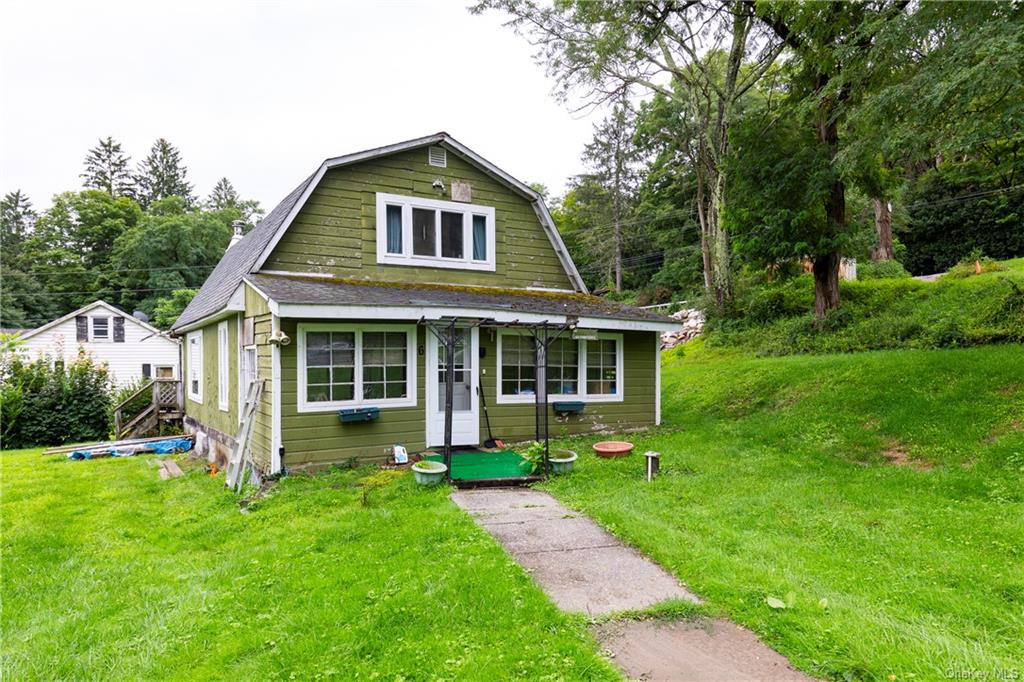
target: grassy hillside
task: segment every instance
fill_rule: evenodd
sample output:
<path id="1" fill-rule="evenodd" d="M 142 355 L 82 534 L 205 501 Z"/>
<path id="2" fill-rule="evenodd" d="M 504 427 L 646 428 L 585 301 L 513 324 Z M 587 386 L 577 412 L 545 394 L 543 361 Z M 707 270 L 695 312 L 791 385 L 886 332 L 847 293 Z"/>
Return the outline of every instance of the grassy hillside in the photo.
<path id="1" fill-rule="evenodd" d="M 750 627 L 808 673 L 833 680 L 946 680 L 950 671 L 980 670 L 992 680 L 1000 672 L 1020 670 L 1024 661 L 1024 383 L 1024 346 L 1010 345 L 963 350 L 895 351 L 760 359 L 737 353 L 705 352 L 697 342 L 664 362 L 664 427 L 633 437 L 639 453 L 649 449 L 662 453 L 663 474 L 651 485 L 643 482 L 641 457 L 602 461 L 589 454 L 590 439 L 569 441 L 583 455 L 574 474 L 545 485 L 565 502 L 594 516 L 605 526 L 655 558 L 708 600 L 708 608 Z M 772 596 L 789 605 L 775 610 L 765 600 Z"/>
<path id="2" fill-rule="evenodd" d="M 968 276 L 969 269 L 960 268 L 932 283 L 905 278 L 843 282 L 841 286 L 842 308 L 830 313 L 822 326 L 807 312 L 813 309 L 813 282 L 809 276 L 743 288 L 738 292 L 736 313 L 730 318 L 710 320 L 709 344 L 720 347 L 733 347 L 764 355 L 861 351 L 891 348 L 949 348 L 1024 341 L 1024 258 L 998 264 L 1001 270 Z"/>

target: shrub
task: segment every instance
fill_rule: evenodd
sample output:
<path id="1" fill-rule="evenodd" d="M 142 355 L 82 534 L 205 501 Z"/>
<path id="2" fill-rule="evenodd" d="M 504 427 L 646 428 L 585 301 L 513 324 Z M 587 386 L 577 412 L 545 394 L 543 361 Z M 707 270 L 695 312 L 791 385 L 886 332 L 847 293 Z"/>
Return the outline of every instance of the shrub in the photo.
<path id="1" fill-rule="evenodd" d="M 910 278 L 910 274 L 898 260 L 885 260 L 884 261 L 859 263 L 857 269 L 857 277 L 861 280 Z"/>
<path id="2" fill-rule="evenodd" d="M 1007 268 L 999 262 L 991 258 L 984 256 L 980 249 L 976 249 L 963 258 L 946 273 L 943 277 L 959 278 L 961 279 L 990 272 L 997 272 L 1005 270 Z"/>
<path id="3" fill-rule="evenodd" d="M 67 442 L 104 439 L 109 435 L 109 410 L 112 388 L 106 367 L 95 363 L 87 354 L 81 354 L 71 363 L 54 362 L 45 356 L 29 362 L 18 353 L 8 353 L 0 364 L 2 387 L 0 394 L 0 417 L 3 421 L 2 448 L 13 448 L 46 445 L 57 445 Z"/>

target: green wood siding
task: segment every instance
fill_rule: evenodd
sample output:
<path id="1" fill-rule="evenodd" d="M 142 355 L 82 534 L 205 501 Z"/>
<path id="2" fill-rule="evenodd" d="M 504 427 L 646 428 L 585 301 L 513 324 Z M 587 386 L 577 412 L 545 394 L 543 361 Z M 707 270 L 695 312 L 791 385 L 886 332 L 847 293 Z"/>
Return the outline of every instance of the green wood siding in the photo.
<path id="1" fill-rule="evenodd" d="M 217 329 L 220 321 L 208 324 L 201 328 L 203 336 L 203 403 L 198 403 L 189 398 L 186 390 L 186 413 L 200 423 L 232 436 L 236 433 L 238 424 L 238 367 L 239 357 L 238 316 L 231 316 L 226 318 L 228 333 L 228 399 L 228 411 L 220 410 L 218 402 L 218 381 L 219 375 L 218 334 Z M 183 368 L 182 377 L 187 383 L 188 377 L 188 350 L 186 344 L 183 356 Z"/>
<path id="2" fill-rule="evenodd" d="M 285 464 L 287 468 L 298 468 L 352 460 L 363 461 L 384 461 L 394 443 L 403 444 L 411 453 L 425 448 L 424 398 L 424 356 L 417 354 L 416 368 L 417 406 L 401 408 L 382 408 L 379 420 L 370 423 L 341 424 L 336 411 L 312 413 L 299 413 L 297 407 L 297 342 L 281 349 L 282 375 L 282 440 L 285 451 Z M 284 319 L 281 326 L 293 339 L 297 339 L 297 324 L 304 320 Z M 417 333 L 417 349 L 425 345 L 425 330 L 420 328 Z M 321 320 L 305 320 L 309 322 L 324 322 Z"/>
<path id="3" fill-rule="evenodd" d="M 273 416 L 272 347 L 268 340 L 272 330 L 271 313 L 255 315 L 254 331 L 257 350 L 257 376 L 265 381 L 260 403 L 256 411 L 251 440 L 251 451 L 259 469 L 269 471 L 271 464 L 272 432 Z"/>
<path id="4" fill-rule="evenodd" d="M 447 169 L 428 166 L 426 147 L 370 161 L 328 171 L 262 268 L 266 270 L 327 273 L 339 277 L 384 281 L 513 287 L 573 288 L 530 202 L 449 150 Z M 494 272 L 377 264 L 376 239 L 376 191 L 424 198 L 450 200 L 450 195 L 440 196 L 431 184 L 439 176 L 449 189 L 454 180 L 471 183 L 474 204 L 495 207 L 496 268 Z"/>
<path id="5" fill-rule="evenodd" d="M 563 433 L 576 434 L 592 432 L 628 430 L 655 425 L 656 358 L 654 332 L 623 332 L 624 399 L 620 402 L 588 402 L 583 412 L 577 415 L 559 416 L 550 411 L 549 426 L 550 437 L 557 438 Z M 481 368 L 486 372 L 480 377 L 488 405 L 492 430 L 496 438 L 511 441 L 533 439 L 535 435 L 535 408 L 533 404 L 498 404 L 495 382 L 497 375 L 497 335 L 482 329 L 480 342 L 486 356 L 481 360 Z M 486 438 L 486 426 L 481 412 L 481 439 Z"/>
<path id="6" fill-rule="evenodd" d="M 414 453 L 425 449 L 425 356 L 417 353 L 417 406 L 404 408 L 382 408 L 379 420 L 370 423 L 340 424 L 336 412 L 299 413 L 297 409 L 297 341 L 281 349 L 282 379 L 282 439 L 285 450 L 285 464 L 288 469 L 317 468 L 331 463 L 384 461 L 392 445 L 398 442 Z M 655 376 L 656 364 L 654 332 L 624 332 L 624 354 L 625 394 L 623 402 L 589 403 L 581 415 L 557 417 L 551 412 L 550 429 L 553 438 L 564 432 L 572 434 L 599 431 L 620 431 L 653 425 L 655 420 Z M 484 372 L 480 377 L 488 406 L 495 436 L 509 441 L 528 440 L 534 437 L 534 409 L 532 405 L 497 405 L 494 381 L 496 376 L 496 341 L 489 329 L 480 331 L 480 344 L 486 356 L 479 363 Z M 315 320 L 282 320 L 282 329 L 295 340 L 298 322 Z M 482 408 L 480 414 L 480 441 L 487 437 Z M 418 331 L 417 347 L 425 347 L 425 329 Z"/>

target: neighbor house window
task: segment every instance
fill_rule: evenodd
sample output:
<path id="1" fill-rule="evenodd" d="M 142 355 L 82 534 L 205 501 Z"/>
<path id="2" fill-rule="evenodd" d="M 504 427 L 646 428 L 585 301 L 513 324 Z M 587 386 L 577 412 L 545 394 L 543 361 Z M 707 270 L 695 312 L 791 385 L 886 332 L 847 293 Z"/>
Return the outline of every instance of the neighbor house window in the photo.
<path id="1" fill-rule="evenodd" d="M 416 404 L 415 389 L 416 326 L 300 324 L 298 328 L 298 399 L 300 411 L 325 411 L 342 407 L 377 406 L 412 406 Z"/>
<path id="2" fill-rule="evenodd" d="M 377 193 L 377 259 L 379 263 L 495 271 L 495 212 L 493 207 L 381 193 Z"/>
<path id="3" fill-rule="evenodd" d="M 174 379 L 174 366 L 156 366 L 155 371 L 155 377 L 158 379 Z"/>
<path id="4" fill-rule="evenodd" d="M 201 404 L 203 400 L 202 384 L 203 370 L 203 335 L 202 331 L 189 332 L 186 338 L 188 367 L 187 368 L 187 392 L 190 399 Z"/>
<path id="5" fill-rule="evenodd" d="M 565 335 L 551 341 L 548 348 L 547 369 L 547 388 L 549 399 L 577 399 L 595 401 L 618 401 L 623 399 L 622 377 L 623 345 L 622 334 L 602 334 L 595 340 L 578 340 Z M 499 373 L 498 382 L 500 388 L 497 401 L 505 403 L 535 401 L 535 349 L 533 336 L 509 330 L 498 332 Z"/>
<path id="6" fill-rule="evenodd" d="M 92 332 L 92 341 L 110 341 L 110 318 L 105 316 L 91 316 Z"/>
<path id="7" fill-rule="evenodd" d="M 221 411 L 229 411 L 229 340 L 228 323 L 226 320 L 219 323 L 217 328 L 218 336 L 218 406 Z"/>

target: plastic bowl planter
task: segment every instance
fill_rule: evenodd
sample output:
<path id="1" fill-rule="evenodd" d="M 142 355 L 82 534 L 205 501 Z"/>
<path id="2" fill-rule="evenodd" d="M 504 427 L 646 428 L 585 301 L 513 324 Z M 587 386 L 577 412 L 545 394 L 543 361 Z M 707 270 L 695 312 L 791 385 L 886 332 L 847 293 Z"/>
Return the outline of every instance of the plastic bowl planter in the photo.
<path id="1" fill-rule="evenodd" d="M 557 475 L 571 472 L 578 456 L 576 452 L 565 450 L 557 450 L 548 458 L 552 473 Z"/>
<path id="2" fill-rule="evenodd" d="M 421 460 L 411 466 L 417 484 L 425 486 L 435 486 L 442 482 L 445 478 L 448 468 L 444 463 L 425 460 Z"/>
<path id="3" fill-rule="evenodd" d="M 594 451 L 601 457 L 609 458 L 620 457 L 628 455 L 634 447 L 632 443 L 621 441 L 606 441 L 593 444 Z"/>

